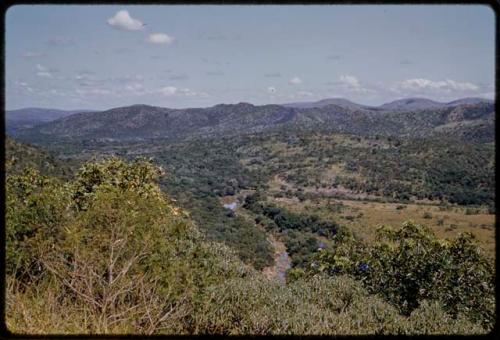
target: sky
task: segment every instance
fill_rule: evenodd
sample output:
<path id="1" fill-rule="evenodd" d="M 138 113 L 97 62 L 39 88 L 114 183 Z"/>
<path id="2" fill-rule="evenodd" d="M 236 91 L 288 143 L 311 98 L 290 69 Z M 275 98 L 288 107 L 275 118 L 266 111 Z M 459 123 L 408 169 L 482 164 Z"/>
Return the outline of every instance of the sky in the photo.
<path id="1" fill-rule="evenodd" d="M 212 106 L 221 103 L 249 102 L 256 105 L 310 101 L 340 97 L 362 104 L 375 105 L 407 97 L 423 97 L 444 102 L 465 97 L 494 98 L 495 61 L 495 16 L 492 8 L 482 5 L 251 5 L 118 5 L 19 5 L 8 8 L 5 19 L 6 79 L 5 88 L 6 110 L 33 107 L 68 109 L 105 109 L 136 104 L 144 104 L 175 108 Z"/>

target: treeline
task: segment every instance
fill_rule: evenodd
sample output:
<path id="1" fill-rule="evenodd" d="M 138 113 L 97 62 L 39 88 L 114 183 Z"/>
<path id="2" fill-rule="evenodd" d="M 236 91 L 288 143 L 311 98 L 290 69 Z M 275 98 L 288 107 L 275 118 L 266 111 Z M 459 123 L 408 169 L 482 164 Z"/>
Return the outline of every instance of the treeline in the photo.
<path id="1" fill-rule="evenodd" d="M 383 198 L 403 201 L 427 199 L 463 205 L 487 205 L 493 213 L 495 204 L 495 186 L 494 145 L 470 142 L 449 137 L 418 139 L 411 139 L 377 136 L 368 138 L 351 135 L 310 133 L 302 133 L 291 138 L 289 134 L 276 133 L 266 138 L 256 138 L 244 147 L 253 170 L 270 176 L 278 174 L 297 189 L 306 187 L 313 188 L 333 189 L 342 186 L 356 194 L 369 194 Z M 331 170 L 332 166 L 339 170 Z"/>
<path id="2" fill-rule="evenodd" d="M 341 239 L 351 233 L 344 227 L 339 225 L 335 222 L 330 220 L 324 220 L 315 215 L 307 214 L 294 213 L 267 202 L 265 197 L 260 191 L 245 197 L 243 207 L 254 214 L 256 223 L 263 226 L 269 232 L 273 232 L 278 233 L 280 238 L 285 244 L 288 253 L 292 261 L 292 268 L 300 267 L 305 268 L 310 265 L 313 257 L 319 248 L 330 242 L 331 239 Z"/>

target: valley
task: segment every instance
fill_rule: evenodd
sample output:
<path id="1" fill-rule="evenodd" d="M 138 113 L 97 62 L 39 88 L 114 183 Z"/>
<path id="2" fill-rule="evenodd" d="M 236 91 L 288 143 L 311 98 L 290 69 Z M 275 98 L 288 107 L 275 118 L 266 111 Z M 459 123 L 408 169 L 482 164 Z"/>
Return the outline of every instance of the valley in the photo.
<path id="1" fill-rule="evenodd" d="M 115 121 L 132 120 L 127 126 L 153 126 L 159 112 L 171 112 L 167 109 L 134 106 L 127 111 L 123 108 L 102 112 L 79 113 L 32 128 L 15 136 L 19 140 L 38 144 L 74 164 L 117 155 L 130 160 L 140 157 L 150 158 L 168 173 L 160 181 L 162 188 L 190 213 L 211 239 L 225 242 L 236 249 L 242 258 L 260 269 L 272 264 L 275 250 L 263 229 L 255 226 L 256 215 L 242 207 L 245 197 L 257 191 L 267 201 L 294 212 L 314 214 L 347 228 L 367 242 L 373 241 L 375 229 L 381 225 L 398 225 L 408 219 L 429 226 L 441 237 L 451 237 L 467 230 L 476 235 L 491 257 L 494 253 L 494 185 L 494 144 L 475 137 L 465 139 L 460 128 L 451 135 L 442 133 L 439 125 L 434 135 L 429 135 L 430 127 L 411 138 L 403 130 L 398 134 L 382 135 L 373 129 L 355 134 L 336 131 L 335 123 L 299 128 L 294 124 L 274 124 L 272 119 L 261 115 L 268 107 L 255 107 L 249 104 L 217 105 L 213 108 L 190 110 L 191 114 L 205 117 L 213 115 L 212 131 L 220 131 L 219 126 L 227 126 L 217 115 L 242 115 L 246 132 L 184 138 L 174 135 L 167 138 L 123 138 L 114 134 Z M 417 126 L 416 121 L 427 124 L 444 115 L 457 116 L 457 111 L 479 119 L 484 123 L 472 125 L 476 137 L 493 113 L 482 113 L 489 103 L 482 101 L 466 101 L 439 107 L 435 103 L 431 113 L 428 102 L 419 111 L 414 100 L 409 111 L 403 109 L 403 103 L 384 105 L 398 110 L 376 112 L 381 120 L 391 119 L 405 125 Z M 53 127 L 65 126 L 71 131 L 70 121 L 76 120 L 84 127 L 87 121 L 95 125 L 97 114 L 108 118 L 108 112 L 113 114 L 100 139 L 71 132 L 72 138 L 63 137 Z M 359 122 L 372 115 L 368 107 L 350 105 L 344 108 L 351 116 L 347 130 L 359 129 Z M 316 250 L 319 237 L 304 232 L 300 246 L 305 253 Z M 333 117 L 340 108 L 334 103 L 319 107 Z M 258 132 L 254 132 L 254 115 L 269 122 Z M 204 120 L 189 116 L 190 126 Z M 175 124 L 169 122 L 169 129 L 176 129 Z M 244 113 L 255 108 L 255 113 Z M 359 110 L 356 115 L 349 110 Z M 142 123 L 135 125 L 139 118 Z"/>
<path id="2" fill-rule="evenodd" d="M 6 156 L 12 171 L 19 173 L 28 165 L 44 174 L 72 180 L 71 174 L 89 162 L 105 162 L 115 156 L 132 163 L 138 159 L 148 160 L 166 173 L 158 179 L 159 188 L 192 220 L 209 242 L 220 242 L 230 248 L 244 265 L 257 271 L 270 282 L 288 287 L 293 282 L 319 270 L 333 275 L 343 267 L 327 267 L 334 263 L 364 263 L 357 258 L 379 246 L 381 228 L 398 228 L 416 223 L 446 242 L 452 242 L 465 233 L 472 235 L 486 261 L 495 261 L 495 144 L 488 129 L 493 129 L 492 113 L 475 113 L 470 110 L 483 110 L 484 103 L 475 103 L 434 112 L 427 107 L 421 111 L 404 111 L 378 112 L 380 122 L 398 121 L 401 126 L 422 126 L 411 133 L 406 130 L 377 130 L 377 123 L 370 124 L 370 130 L 358 130 L 373 118 L 366 108 L 347 108 L 350 118 L 341 129 L 333 122 L 300 126 L 290 122 L 275 124 L 256 110 L 256 115 L 268 123 L 254 129 L 254 119 L 240 118 L 246 128 L 225 130 L 224 123 L 216 119 L 209 130 L 191 125 L 190 131 L 212 131 L 206 134 L 155 136 L 146 139 L 144 132 L 134 135 L 132 131 L 140 126 L 155 126 L 158 110 L 141 107 L 139 116 L 125 108 L 103 112 L 104 117 L 113 112 L 112 118 L 96 134 L 82 131 L 100 125 L 98 113 L 78 113 L 16 132 L 8 139 Z M 480 120 L 471 125 L 463 119 L 456 124 L 432 125 L 437 116 L 448 115 L 464 112 Z M 335 115 L 338 108 L 327 105 L 321 108 Z M 75 119 L 79 122 L 76 131 L 70 124 Z M 171 125 L 166 131 L 183 130 Z M 204 117 L 203 109 L 199 109 L 196 114 Z M 226 108 L 242 109 L 240 104 Z M 60 126 L 64 126 L 64 135 L 59 134 Z M 126 117 L 131 123 L 120 123 Z M 361 110 L 355 115 L 348 110 Z M 357 269 L 349 275 L 359 275 Z"/>

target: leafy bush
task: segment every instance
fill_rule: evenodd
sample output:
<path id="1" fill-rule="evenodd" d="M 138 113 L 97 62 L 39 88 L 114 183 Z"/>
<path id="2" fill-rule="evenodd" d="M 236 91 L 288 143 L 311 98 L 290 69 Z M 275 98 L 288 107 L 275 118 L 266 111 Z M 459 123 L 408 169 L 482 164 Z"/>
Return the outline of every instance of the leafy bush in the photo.
<path id="1" fill-rule="evenodd" d="M 428 228 L 406 221 L 400 230 L 395 230 L 385 227 L 379 228 L 379 242 L 373 246 L 365 247 L 356 242 L 340 243 L 332 250 L 323 250 L 317 255 L 316 270 L 332 274 L 347 273 L 363 281 L 370 292 L 380 294 L 397 307 L 404 315 L 410 315 L 424 300 L 439 301 L 447 312 L 455 317 L 462 314 L 489 329 L 493 326 L 495 315 L 494 275 L 493 266 L 475 243 L 472 234 L 464 233 L 452 241 L 439 240 Z"/>
<path id="2" fill-rule="evenodd" d="M 430 219 L 432 218 L 432 214 L 428 212 L 424 212 L 423 217 L 425 219 Z"/>
<path id="3" fill-rule="evenodd" d="M 193 333 L 234 335 L 236 334 L 273 335 L 321 335 L 332 334 L 341 335 L 374 334 L 475 334 L 486 332 L 480 327 L 461 317 L 453 319 L 442 310 L 440 305 L 424 303 L 408 317 L 401 316 L 396 309 L 374 295 L 369 295 L 359 282 L 345 276 L 330 278 L 324 275 L 316 275 L 309 278 L 300 278 L 287 285 L 270 282 L 258 277 L 230 280 L 222 284 L 208 288 L 203 297 L 195 307 Z"/>
<path id="4" fill-rule="evenodd" d="M 36 303 L 35 292 L 51 292 L 46 297 L 50 303 L 77 309 L 94 321 L 86 331 L 108 333 L 118 325 L 128 324 L 133 332 L 147 333 L 157 331 L 191 304 L 204 287 L 222 282 L 226 279 L 247 276 L 253 271 L 240 262 L 232 251 L 221 245 L 206 241 L 182 210 L 172 205 L 169 199 L 161 193 L 155 181 L 156 169 L 142 161 L 129 164 L 117 159 L 110 159 L 98 163 L 85 165 L 72 183 L 61 187 L 32 171 L 23 176 L 10 178 L 7 194 L 9 201 L 7 250 L 9 262 L 8 274 L 12 283 L 8 306 L 9 316 L 21 312 L 14 303 L 19 294 Z M 24 289 L 17 283 L 15 264 L 31 265 L 35 260 L 38 272 L 30 272 Z M 49 304 L 46 308 L 55 308 Z"/>
<path id="5" fill-rule="evenodd" d="M 6 214 L 5 218 L 6 226 L 6 274 L 25 279 L 37 277 L 42 274 L 42 268 L 36 252 L 37 247 L 48 246 L 55 243 L 60 234 L 62 224 L 67 218 L 68 213 L 67 208 L 70 202 L 68 189 L 59 181 L 53 178 L 43 176 L 36 170 L 32 168 L 27 168 L 19 174 L 8 176 L 6 182 Z"/>

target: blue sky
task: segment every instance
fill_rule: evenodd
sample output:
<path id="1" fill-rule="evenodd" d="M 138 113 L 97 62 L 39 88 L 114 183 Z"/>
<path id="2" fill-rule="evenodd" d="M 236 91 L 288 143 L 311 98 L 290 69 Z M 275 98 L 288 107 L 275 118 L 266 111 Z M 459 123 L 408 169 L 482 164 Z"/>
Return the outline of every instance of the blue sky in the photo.
<path id="1" fill-rule="evenodd" d="M 223 103 L 248 102 L 258 104 L 310 101 L 334 97 L 342 97 L 364 104 L 378 104 L 405 97 L 423 97 L 443 101 L 469 96 L 494 98 L 495 16 L 490 7 L 467 5 L 442 5 L 356 6 L 351 5 L 295 6 L 158 6 L 128 6 L 24 5 L 9 8 L 6 15 L 6 109 L 26 107 L 46 107 L 66 109 L 103 109 L 140 103 L 168 107 L 203 107 Z"/>

